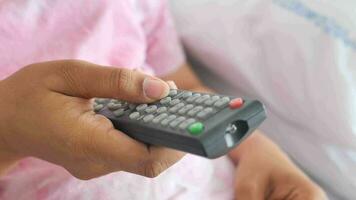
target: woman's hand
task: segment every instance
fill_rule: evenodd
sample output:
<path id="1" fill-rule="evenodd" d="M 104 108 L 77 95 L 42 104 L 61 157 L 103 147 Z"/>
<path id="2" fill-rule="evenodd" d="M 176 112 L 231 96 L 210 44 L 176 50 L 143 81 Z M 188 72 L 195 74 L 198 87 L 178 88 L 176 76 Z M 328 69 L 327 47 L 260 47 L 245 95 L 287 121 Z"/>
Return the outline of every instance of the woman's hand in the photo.
<path id="1" fill-rule="evenodd" d="M 156 176 L 182 157 L 184 153 L 161 147 L 148 146 L 132 139 L 123 133 L 115 129 L 106 117 L 93 113 L 91 97 L 115 98 L 135 102 L 150 102 L 168 95 L 169 87 L 166 82 L 139 72 L 123 69 L 104 67 L 81 61 L 56 61 L 35 64 L 26 67 L 4 80 L 0 82 L 0 167 L 3 167 L 24 157 L 29 156 L 37 157 L 62 166 L 68 170 L 71 174 L 81 179 L 89 179 L 113 172 L 122 170 L 150 177 Z"/>
<path id="2" fill-rule="evenodd" d="M 276 200 L 323 200 L 327 199 L 321 188 L 314 183 L 299 169 L 288 158 L 274 143 L 257 131 L 249 138 L 241 144 L 238 148 L 233 150 L 230 155 L 237 165 L 236 176 L 235 194 L 236 200 Z"/>

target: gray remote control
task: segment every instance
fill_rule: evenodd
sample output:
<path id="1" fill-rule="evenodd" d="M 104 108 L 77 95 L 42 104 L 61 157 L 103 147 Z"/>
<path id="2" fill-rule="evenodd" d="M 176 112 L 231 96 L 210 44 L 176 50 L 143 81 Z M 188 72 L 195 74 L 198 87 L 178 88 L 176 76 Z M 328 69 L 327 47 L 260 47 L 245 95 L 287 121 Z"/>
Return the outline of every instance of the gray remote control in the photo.
<path id="1" fill-rule="evenodd" d="M 154 145 L 159 145 L 210 158 L 216 158 L 226 154 L 229 150 L 233 148 L 246 138 L 249 134 L 261 124 L 266 117 L 265 110 L 263 104 L 255 100 L 244 100 L 240 98 L 233 98 L 226 96 L 193 92 L 181 90 L 171 90 L 168 96 L 156 102 L 148 104 L 133 104 L 128 102 L 112 99 L 95 99 L 94 110 L 96 113 L 104 115 L 112 121 L 114 127 L 135 139 L 144 143 Z"/>

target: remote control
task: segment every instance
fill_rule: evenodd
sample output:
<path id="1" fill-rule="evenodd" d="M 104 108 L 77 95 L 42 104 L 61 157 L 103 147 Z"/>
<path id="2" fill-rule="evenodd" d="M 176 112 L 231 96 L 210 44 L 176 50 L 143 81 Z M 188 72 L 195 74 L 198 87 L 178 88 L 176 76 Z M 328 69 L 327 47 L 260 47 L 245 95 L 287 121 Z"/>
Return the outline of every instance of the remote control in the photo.
<path id="1" fill-rule="evenodd" d="M 95 99 L 94 107 L 94 111 L 107 117 L 113 124 L 115 128 L 123 132 L 136 140 L 152 145 L 160 145 L 209 158 L 216 158 L 226 154 L 231 149 L 240 143 L 255 129 L 259 126 L 266 117 L 265 109 L 262 103 L 256 100 L 249 100 L 214 94 L 208 94 L 174 89 L 170 91 L 168 96 L 158 101 L 147 104 L 135 104 L 119 100 L 99 98 Z"/>

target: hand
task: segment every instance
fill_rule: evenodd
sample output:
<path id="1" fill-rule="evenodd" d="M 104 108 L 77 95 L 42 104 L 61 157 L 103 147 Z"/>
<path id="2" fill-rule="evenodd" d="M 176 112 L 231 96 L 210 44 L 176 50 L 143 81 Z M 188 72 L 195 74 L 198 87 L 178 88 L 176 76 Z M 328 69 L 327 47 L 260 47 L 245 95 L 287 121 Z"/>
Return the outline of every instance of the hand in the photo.
<path id="1" fill-rule="evenodd" d="M 132 139 L 123 133 L 115 129 L 110 121 L 102 115 L 95 114 L 92 110 L 92 102 L 90 98 L 96 97 L 121 99 L 133 102 L 150 102 L 161 98 L 167 95 L 169 90 L 168 84 L 160 79 L 149 76 L 137 71 L 123 69 L 104 67 L 85 62 L 84 61 L 57 61 L 34 64 L 26 67 L 4 80 L 0 82 L 0 164 L 30 156 L 37 157 L 62 166 L 75 176 L 81 179 L 89 179 L 116 171 L 125 171 L 149 177 L 154 177 L 181 158 L 183 153 L 162 147 L 148 146 Z"/>
<path id="2" fill-rule="evenodd" d="M 232 157 L 238 158 L 236 177 L 235 194 L 236 200 L 276 200 L 323 200 L 327 199 L 322 189 L 310 180 L 301 170 L 297 168 L 281 150 L 266 137 L 259 133 L 255 133 L 244 142 L 235 150 L 231 154 Z"/>

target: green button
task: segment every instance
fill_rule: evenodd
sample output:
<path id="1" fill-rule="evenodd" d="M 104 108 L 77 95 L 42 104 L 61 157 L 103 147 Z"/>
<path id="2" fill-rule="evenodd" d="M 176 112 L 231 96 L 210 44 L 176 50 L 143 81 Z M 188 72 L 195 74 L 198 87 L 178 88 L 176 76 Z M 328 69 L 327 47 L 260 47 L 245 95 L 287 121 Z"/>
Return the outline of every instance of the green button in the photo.
<path id="1" fill-rule="evenodd" d="M 188 131 L 193 135 L 197 135 L 200 134 L 203 130 L 204 129 L 204 125 L 202 123 L 198 122 L 192 124 L 188 127 Z"/>

